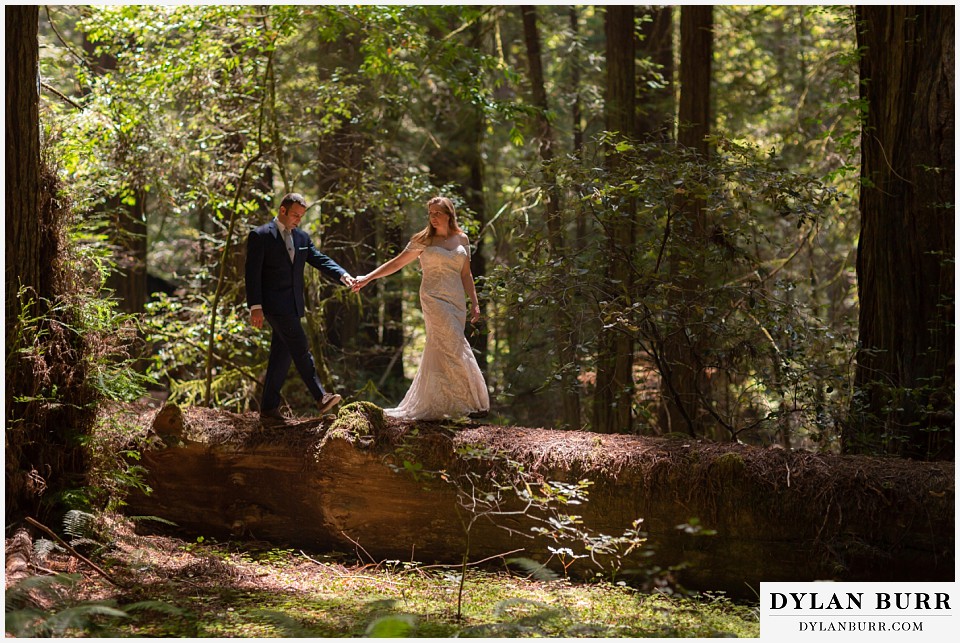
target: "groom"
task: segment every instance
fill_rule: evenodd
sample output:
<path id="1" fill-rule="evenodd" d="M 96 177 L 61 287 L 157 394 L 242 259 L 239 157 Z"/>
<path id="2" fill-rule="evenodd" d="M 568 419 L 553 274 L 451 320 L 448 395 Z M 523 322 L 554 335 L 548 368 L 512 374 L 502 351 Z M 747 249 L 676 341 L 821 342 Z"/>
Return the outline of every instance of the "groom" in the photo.
<path id="1" fill-rule="evenodd" d="M 285 420 L 279 411 L 281 397 L 280 392 L 292 361 L 317 403 L 319 413 L 323 414 L 340 402 L 341 396 L 324 390 L 317 375 L 314 361 L 300 320 L 304 315 L 304 269 L 307 262 L 326 276 L 351 287 L 355 281 L 341 266 L 315 248 L 308 235 L 298 228 L 307 207 L 304 197 L 296 192 L 283 196 L 276 217 L 270 222 L 254 229 L 248 236 L 245 270 L 245 282 L 251 325 L 261 329 L 265 318 L 272 329 L 272 339 L 260 413 L 261 420 Z"/>

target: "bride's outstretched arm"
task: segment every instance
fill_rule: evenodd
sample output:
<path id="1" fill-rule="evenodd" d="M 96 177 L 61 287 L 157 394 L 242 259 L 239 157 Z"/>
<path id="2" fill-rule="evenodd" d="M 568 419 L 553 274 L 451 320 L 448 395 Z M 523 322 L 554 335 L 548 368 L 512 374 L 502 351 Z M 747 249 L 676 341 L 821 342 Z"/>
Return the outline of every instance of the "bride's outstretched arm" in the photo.
<path id="1" fill-rule="evenodd" d="M 398 271 L 416 259 L 419 255 L 421 251 L 405 250 L 392 259 L 386 262 L 368 274 L 356 277 L 352 289 L 355 293 L 375 279 L 388 276 Z"/>

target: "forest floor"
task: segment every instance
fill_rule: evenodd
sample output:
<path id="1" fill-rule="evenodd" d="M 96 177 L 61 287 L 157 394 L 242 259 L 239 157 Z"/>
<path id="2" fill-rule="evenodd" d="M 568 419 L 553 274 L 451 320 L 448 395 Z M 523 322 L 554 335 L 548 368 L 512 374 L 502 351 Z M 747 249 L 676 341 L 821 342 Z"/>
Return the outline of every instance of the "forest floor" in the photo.
<path id="1" fill-rule="evenodd" d="M 475 636 L 552 637 L 759 637 L 759 606 L 734 602 L 721 594 L 644 593 L 618 582 L 575 583 L 565 579 L 537 580 L 510 570 L 469 567 L 461 594 L 459 566 L 429 566 L 393 561 L 366 565 L 346 553 L 319 555 L 259 542 L 216 542 L 202 537 L 192 542 L 161 533 L 136 533 L 125 518 L 109 526 L 110 543 L 88 544 L 89 555 L 117 584 L 112 583 L 66 551 L 54 551 L 37 563 L 35 559 L 21 588 L 7 587 L 6 632 L 23 636 L 212 637 L 350 637 L 373 636 L 433 637 Z M 462 599 L 461 615 L 458 619 L 458 599 Z"/>

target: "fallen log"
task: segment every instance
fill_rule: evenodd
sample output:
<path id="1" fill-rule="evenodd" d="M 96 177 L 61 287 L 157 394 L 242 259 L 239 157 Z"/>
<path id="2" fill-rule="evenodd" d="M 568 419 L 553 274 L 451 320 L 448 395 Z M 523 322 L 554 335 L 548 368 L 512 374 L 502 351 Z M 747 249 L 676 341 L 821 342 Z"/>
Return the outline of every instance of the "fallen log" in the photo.
<path id="1" fill-rule="evenodd" d="M 5 541 L 5 587 L 8 589 L 31 574 L 29 569 L 33 548 L 33 540 L 27 528 L 20 527 L 15 531 L 13 536 Z"/>
<path id="2" fill-rule="evenodd" d="M 735 596 L 753 596 L 762 580 L 935 581 L 954 580 L 954 463 L 843 456 L 692 440 L 511 427 L 400 422 L 384 418 L 376 407 L 362 403 L 342 408 L 336 420 L 317 418 L 280 427 L 262 426 L 255 415 L 167 405 L 144 428 L 143 460 L 152 494 L 133 494 L 128 500 L 129 514 L 160 516 L 192 534 L 228 538 L 255 538 L 316 551 L 355 551 L 372 559 L 458 563 L 468 545 L 471 560 L 523 548 L 523 556 L 562 569 L 573 555 L 589 554 L 582 541 L 558 543 L 542 532 L 569 531 L 568 514 L 577 514 L 582 527 L 613 538 L 625 534 L 638 517 L 646 540 L 619 561 L 626 569 L 685 566 L 676 576 L 688 588 L 726 591 Z M 571 489 L 583 479 L 590 479 L 586 503 L 544 507 L 530 501 L 550 490 Z M 584 577 L 596 566 L 584 557 L 566 570 Z M 712 535 L 694 535 L 696 522 Z M 595 552 L 610 541 L 592 540 Z M 595 554 L 598 563 L 608 565 L 611 559 Z M 542 481 L 565 483 L 544 487 Z"/>

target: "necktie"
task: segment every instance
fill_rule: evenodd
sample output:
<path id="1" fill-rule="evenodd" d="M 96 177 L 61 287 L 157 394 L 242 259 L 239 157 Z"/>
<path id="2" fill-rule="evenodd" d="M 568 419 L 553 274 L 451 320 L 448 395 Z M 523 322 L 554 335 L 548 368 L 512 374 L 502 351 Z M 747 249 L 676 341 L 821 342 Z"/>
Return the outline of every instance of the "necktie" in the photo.
<path id="1" fill-rule="evenodd" d="M 291 231 L 289 229 L 285 229 L 282 233 L 283 238 L 285 243 L 288 254 L 291 262 L 293 262 L 295 253 L 293 244 Z"/>

